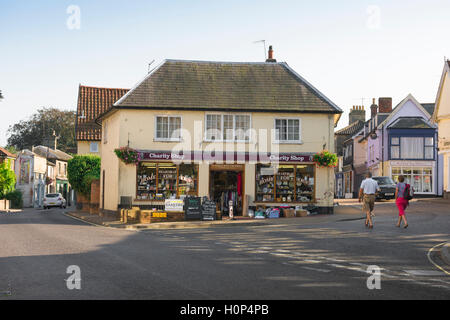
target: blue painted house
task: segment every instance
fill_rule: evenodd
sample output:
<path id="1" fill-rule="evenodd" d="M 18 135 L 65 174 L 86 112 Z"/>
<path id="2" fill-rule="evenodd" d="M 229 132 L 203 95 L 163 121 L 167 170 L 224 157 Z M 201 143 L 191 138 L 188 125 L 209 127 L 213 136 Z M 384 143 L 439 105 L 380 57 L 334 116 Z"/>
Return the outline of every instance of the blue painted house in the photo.
<path id="1" fill-rule="evenodd" d="M 437 148 L 438 127 L 430 121 L 434 110 L 434 103 L 421 104 L 410 94 L 395 107 L 372 131 L 368 137 L 368 159 L 377 159 L 377 171 L 374 176 L 391 176 L 395 182 L 400 174 L 405 176 L 406 182 L 413 186 L 416 194 L 425 195 L 442 195 L 443 160 L 442 155 L 438 155 Z"/>

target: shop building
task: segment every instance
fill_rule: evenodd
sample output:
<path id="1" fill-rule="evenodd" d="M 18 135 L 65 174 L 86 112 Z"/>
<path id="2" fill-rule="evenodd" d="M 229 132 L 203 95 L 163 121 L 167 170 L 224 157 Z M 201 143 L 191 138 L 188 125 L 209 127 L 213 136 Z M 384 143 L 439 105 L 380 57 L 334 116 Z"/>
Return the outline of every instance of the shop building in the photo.
<path id="1" fill-rule="evenodd" d="M 269 59 L 262 63 L 166 60 L 154 69 L 140 82 L 96 120 L 102 127 L 100 207 L 104 213 L 114 213 L 125 204 L 145 209 L 163 205 L 165 199 L 182 199 L 187 196 L 205 196 L 216 202 L 218 208 L 226 215 L 230 204 L 234 205 L 235 215 L 246 215 L 248 207 L 294 206 L 298 205 L 315 207 L 318 212 L 333 213 L 334 168 L 315 167 L 312 156 L 325 149 L 334 150 L 334 129 L 342 111 L 285 63 L 277 63 L 269 51 Z M 114 150 L 122 147 L 129 147 L 138 151 L 140 158 L 139 164 L 126 164 L 117 157 Z"/>
<path id="2" fill-rule="evenodd" d="M 438 155 L 436 143 L 438 133 L 436 125 L 431 123 L 430 119 L 434 109 L 434 103 L 420 104 L 411 94 L 404 99 L 388 114 L 382 111 L 383 118 L 371 118 L 369 133 L 366 137 L 368 141 L 368 167 L 372 172 L 374 176 L 389 176 L 397 183 L 399 175 L 403 175 L 406 182 L 412 185 L 417 195 L 442 195 L 442 156 Z"/>

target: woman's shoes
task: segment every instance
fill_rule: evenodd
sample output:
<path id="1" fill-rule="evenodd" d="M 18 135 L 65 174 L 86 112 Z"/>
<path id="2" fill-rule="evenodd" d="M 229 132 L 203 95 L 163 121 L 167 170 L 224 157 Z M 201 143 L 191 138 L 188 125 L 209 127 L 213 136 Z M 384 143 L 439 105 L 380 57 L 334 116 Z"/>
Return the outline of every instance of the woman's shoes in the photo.
<path id="1" fill-rule="evenodd" d="M 407 224 L 404 226 L 405 230 L 408 226 L 408 224 Z"/>
<path id="2" fill-rule="evenodd" d="M 368 227 L 369 229 L 373 229 L 373 225 L 369 225 Z"/>
<path id="3" fill-rule="evenodd" d="M 396 227 L 400 228 L 400 224 L 397 224 Z"/>

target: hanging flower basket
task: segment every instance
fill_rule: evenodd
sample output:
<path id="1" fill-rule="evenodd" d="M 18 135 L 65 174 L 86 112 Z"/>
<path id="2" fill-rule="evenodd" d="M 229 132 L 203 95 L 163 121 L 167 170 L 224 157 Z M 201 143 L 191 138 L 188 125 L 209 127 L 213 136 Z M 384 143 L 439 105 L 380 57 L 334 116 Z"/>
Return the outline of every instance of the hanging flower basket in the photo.
<path id="1" fill-rule="evenodd" d="M 319 153 L 318 153 L 313 156 L 313 160 L 316 164 L 317 166 L 322 167 L 336 167 L 338 162 L 338 159 L 336 155 L 325 150 Z"/>
<path id="2" fill-rule="evenodd" d="M 114 151 L 118 158 L 122 160 L 124 163 L 129 164 L 134 164 L 138 165 L 141 160 L 140 153 L 134 149 L 127 147 L 122 147 L 120 148 L 114 150 Z"/>

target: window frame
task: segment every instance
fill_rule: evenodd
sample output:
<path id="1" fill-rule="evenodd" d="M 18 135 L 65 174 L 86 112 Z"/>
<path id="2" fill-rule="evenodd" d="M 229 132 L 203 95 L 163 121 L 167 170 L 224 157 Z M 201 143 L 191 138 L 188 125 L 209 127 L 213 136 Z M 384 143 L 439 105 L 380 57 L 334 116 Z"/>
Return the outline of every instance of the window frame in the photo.
<path id="1" fill-rule="evenodd" d="M 91 141 L 89 144 L 89 149 L 91 153 L 98 153 L 99 151 L 99 143 L 94 141 Z M 94 145 L 96 145 L 96 150 L 94 151 L 92 147 Z"/>
<path id="2" fill-rule="evenodd" d="M 299 117 L 275 117 L 273 123 L 274 133 L 273 138 L 273 142 L 277 144 L 303 144 L 302 137 L 302 127 L 301 118 Z M 281 140 L 277 139 L 277 133 L 276 124 L 277 120 L 286 120 L 286 124 L 287 128 L 289 128 L 288 121 L 291 120 L 297 120 L 299 121 L 298 132 L 299 139 L 297 140 Z M 289 135 L 288 129 L 286 133 L 287 138 Z"/>
<path id="3" fill-rule="evenodd" d="M 268 205 L 273 203 L 280 204 L 288 204 L 292 205 L 297 204 L 309 204 L 317 202 L 316 193 L 318 184 L 316 179 L 317 173 L 316 166 L 312 163 L 288 163 L 282 162 L 277 165 L 283 166 L 286 165 L 293 166 L 293 175 L 294 179 L 293 181 L 294 185 L 292 194 L 293 198 L 291 201 L 278 201 L 277 195 L 281 194 L 276 190 L 279 186 L 277 183 L 277 177 L 280 176 L 277 169 L 275 170 L 273 175 L 266 175 L 272 177 L 273 177 L 272 184 L 273 185 L 271 193 L 264 193 L 258 192 L 258 187 L 256 178 L 260 172 L 258 169 L 259 166 L 266 166 L 269 164 L 263 163 L 259 163 L 255 165 L 255 199 L 254 201 L 256 205 L 266 204 Z M 300 193 L 298 191 L 298 183 L 297 181 L 298 177 L 297 172 L 300 171 L 302 166 L 308 166 L 312 169 L 312 173 L 310 177 L 313 179 L 313 184 L 311 194 L 311 201 L 300 201 L 297 198 L 299 194 L 303 194 L 306 192 Z M 272 201 L 257 200 L 259 194 L 272 195 Z"/>
<path id="4" fill-rule="evenodd" d="M 435 144 L 435 140 L 434 136 L 410 135 L 390 135 L 389 138 L 389 159 L 392 160 L 413 160 L 428 161 L 432 161 L 436 160 L 435 151 L 436 146 Z M 404 158 L 402 154 L 402 138 L 419 138 L 423 139 L 423 157 L 421 158 Z M 392 147 L 398 147 L 399 151 L 399 157 L 395 159 L 392 155 Z M 426 157 L 426 152 L 427 148 L 431 148 L 433 151 L 433 156 L 429 158 Z M 432 140 L 432 144 L 427 145 L 426 140 L 431 138 Z M 398 144 L 393 144 L 392 141 L 394 139 L 398 139 Z"/>
<path id="5" fill-rule="evenodd" d="M 154 141 L 159 142 L 178 142 L 182 141 L 182 138 L 181 131 L 183 127 L 183 120 L 181 115 L 173 115 L 161 114 L 159 115 L 155 115 L 154 118 Z M 169 131 L 170 129 L 170 118 L 179 118 L 180 120 L 180 133 L 178 138 L 172 138 L 170 137 L 171 135 Z M 167 118 L 168 133 L 168 137 L 164 138 L 158 137 L 158 118 Z"/>
<path id="6" fill-rule="evenodd" d="M 221 113 L 209 112 L 205 113 L 204 120 L 204 134 L 203 136 L 204 142 L 221 142 L 242 143 L 252 143 L 252 136 L 251 132 L 252 126 L 252 115 L 249 113 Z M 209 139 L 207 133 L 208 127 L 207 129 L 208 116 L 220 116 L 220 139 Z M 236 124 L 236 116 L 246 116 L 249 118 L 248 127 L 247 132 L 248 130 L 248 140 L 236 139 L 236 131 L 237 133 Z M 224 120 L 225 116 L 232 116 L 233 119 L 232 124 L 233 122 L 232 135 L 232 139 L 224 139 L 225 133 Z"/>

